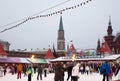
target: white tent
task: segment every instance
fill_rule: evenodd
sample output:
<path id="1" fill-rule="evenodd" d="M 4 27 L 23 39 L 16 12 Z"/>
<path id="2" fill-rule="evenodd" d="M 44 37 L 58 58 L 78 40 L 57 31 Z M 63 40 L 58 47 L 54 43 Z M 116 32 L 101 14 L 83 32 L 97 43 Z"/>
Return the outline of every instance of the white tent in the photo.
<path id="1" fill-rule="evenodd" d="M 94 57 L 80 58 L 76 58 L 75 61 L 106 61 L 106 60 L 110 61 L 114 61 L 119 60 L 120 62 L 120 54 L 113 54 L 108 56 L 102 57 L 98 56 L 100 57 Z M 50 60 L 50 62 L 55 62 L 59 61 L 63 62 L 67 61 L 65 62 L 70 61 L 72 61 L 72 58 L 66 57 L 61 57 L 54 59 Z"/>

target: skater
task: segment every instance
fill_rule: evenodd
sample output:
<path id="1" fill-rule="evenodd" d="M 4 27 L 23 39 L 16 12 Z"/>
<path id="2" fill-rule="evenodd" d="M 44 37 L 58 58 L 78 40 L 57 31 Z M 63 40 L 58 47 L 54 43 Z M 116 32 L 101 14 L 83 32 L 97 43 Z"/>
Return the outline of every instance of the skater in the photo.
<path id="1" fill-rule="evenodd" d="M 39 75 L 41 80 L 42 80 L 42 72 L 43 70 L 41 65 L 38 66 L 38 71 L 37 80 L 39 80 Z"/>
<path id="2" fill-rule="evenodd" d="M 28 81 L 31 81 L 32 73 L 33 73 L 31 65 L 28 69 L 27 74 L 28 72 Z"/>
<path id="3" fill-rule="evenodd" d="M 67 75 L 68 73 L 67 81 L 68 81 L 70 77 L 71 77 L 71 80 L 72 81 L 72 77 L 71 76 L 72 76 L 72 71 L 73 65 L 69 65 L 67 68 Z"/>
<path id="4" fill-rule="evenodd" d="M 107 80 L 108 81 L 109 81 L 110 67 L 110 66 L 108 62 L 106 60 L 105 63 L 104 62 L 100 69 L 100 74 L 104 75 L 103 76 L 103 80 L 101 81 L 105 81 L 106 78 Z"/>
<path id="5" fill-rule="evenodd" d="M 113 81 L 120 81 L 120 63 L 117 70 L 116 69 L 115 77 Z"/>
<path id="6" fill-rule="evenodd" d="M 73 67 L 72 72 L 72 81 L 78 81 L 78 80 L 80 76 L 79 72 L 80 74 L 79 70 L 80 64 L 78 63 Z"/>
<path id="7" fill-rule="evenodd" d="M 4 71 L 3 69 L 4 75 L 5 76 L 7 71 L 5 65 L 4 67 Z"/>
<path id="8" fill-rule="evenodd" d="M 21 79 L 22 68 L 22 64 L 19 64 L 17 68 L 17 79 Z"/>
<path id="9" fill-rule="evenodd" d="M 27 66 L 25 65 L 23 65 L 23 71 L 24 77 L 28 75 L 26 73 L 27 71 Z"/>
<path id="10" fill-rule="evenodd" d="M 45 65 L 44 70 L 44 77 L 47 77 L 47 67 Z"/>
<path id="11" fill-rule="evenodd" d="M 60 62 L 56 62 L 55 65 L 55 72 L 54 81 L 62 81 L 63 75 L 62 68 L 63 68 L 61 63 Z"/>
<path id="12" fill-rule="evenodd" d="M 4 76 L 3 75 L 3 68 L 4 67 L 0 66 L 0 77 Z"/>

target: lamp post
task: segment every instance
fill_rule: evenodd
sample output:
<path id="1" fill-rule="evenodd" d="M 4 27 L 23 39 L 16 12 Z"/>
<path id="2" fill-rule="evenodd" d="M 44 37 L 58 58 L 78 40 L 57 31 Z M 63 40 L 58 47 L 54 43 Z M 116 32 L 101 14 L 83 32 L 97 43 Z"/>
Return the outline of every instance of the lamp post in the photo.
<path id="1" fill-rule="evenodd" d="M 72 61 L 74 62 L 76 59 L 76 55 L 74 53 L 72 56 Z"/>
<path id="2" fill-rule="evenodd" d="M 33 54 L 31 57 L 31 61 L 33 61 L 35 56 Z"/>
<path id="3" fill-rule="evenodd" d="M 32 63 L 31 62 L 31 66 L 33 62 L 34 61 L 34 57 L 36 56 L 32 55 L 31 58 L 30 58 Z"/>

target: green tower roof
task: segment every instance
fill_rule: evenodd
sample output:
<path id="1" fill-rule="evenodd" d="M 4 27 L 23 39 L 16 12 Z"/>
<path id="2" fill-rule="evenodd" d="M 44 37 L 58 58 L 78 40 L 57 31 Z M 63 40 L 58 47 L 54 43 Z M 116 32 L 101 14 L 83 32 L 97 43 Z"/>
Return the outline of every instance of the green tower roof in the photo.
<path id="1" fill-rule="evenodd" d="M 111 16 L 109 16 L 109 24 L 107 25 L 111 26 Z"/>
<path id="2" fill-rule="evenodd" d="M 59 29 L 59 30 L 63 30 L 63 27 L 62 16 L 60 18 Z"/>

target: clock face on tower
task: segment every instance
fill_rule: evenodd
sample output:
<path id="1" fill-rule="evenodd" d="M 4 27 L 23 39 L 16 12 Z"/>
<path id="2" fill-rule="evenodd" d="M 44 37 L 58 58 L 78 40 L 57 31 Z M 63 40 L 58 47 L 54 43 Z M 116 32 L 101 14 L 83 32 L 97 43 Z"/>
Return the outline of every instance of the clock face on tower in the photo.
<path id="1" fill-rule="evenodd" d="M 62 31 L 60 32 L 59 33 L 59 38 L 62 39 L 64 38 L 64 35 Z"/>
<path id="2" fill-rule="evenodd" d="M 60 50 L 63 50 L 63 44 L 61 42 L 60 46 Z"/>

